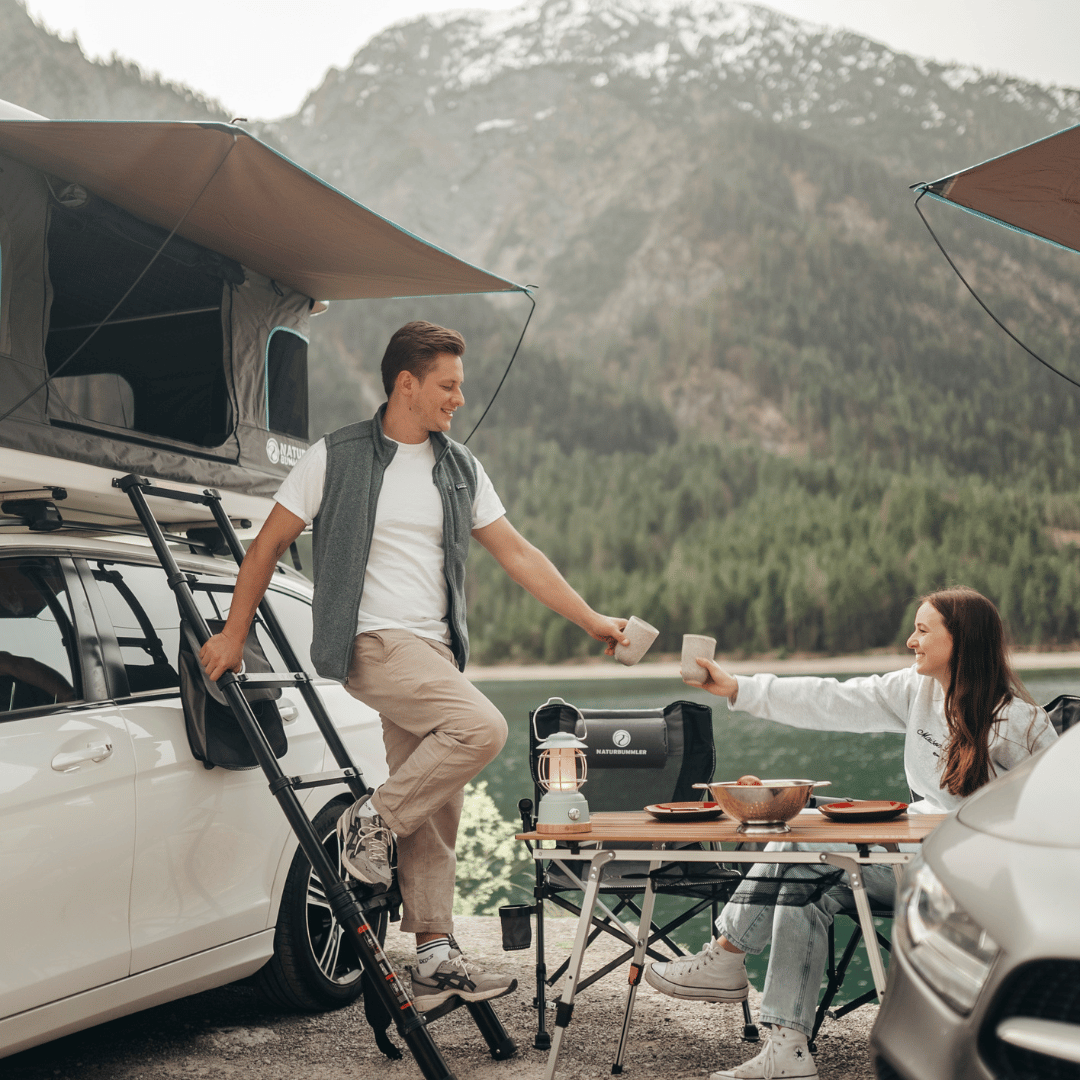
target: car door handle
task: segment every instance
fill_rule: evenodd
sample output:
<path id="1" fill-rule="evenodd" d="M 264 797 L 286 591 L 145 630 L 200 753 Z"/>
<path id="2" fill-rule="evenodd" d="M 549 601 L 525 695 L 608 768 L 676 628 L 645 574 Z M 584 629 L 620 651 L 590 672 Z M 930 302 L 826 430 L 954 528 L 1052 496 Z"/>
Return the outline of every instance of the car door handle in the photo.
<path id="1" fill-rule="evenodd" d="M 110 756 L 113 751 L 113 744 L 109 742 L 87 744 L 85 749 L 55 755 L 51 762 L 52 769 L 61 772 L 75 771 L 81 764 L 91 761 L 99 762 Z"/>
<path id="2" fill-rule="evenodd" d="M 290 723 L 295 721 L 299 715 L 299 709 L 289 698 L 282 698 L 278 703 L 279 712 L 284 723 Z"/>

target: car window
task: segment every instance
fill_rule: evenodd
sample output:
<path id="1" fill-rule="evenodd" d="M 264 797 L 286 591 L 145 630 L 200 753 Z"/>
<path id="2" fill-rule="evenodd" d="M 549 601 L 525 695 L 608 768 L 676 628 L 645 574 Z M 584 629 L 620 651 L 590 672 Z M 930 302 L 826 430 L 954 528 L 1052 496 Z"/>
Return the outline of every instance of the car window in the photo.
<path id="1" fill-rule="evenodd" d="M 0 709 L 2 713 L 80 700 L 81 692 L 76 656 L 71 605 L 58 562 L 47 558 L 0 559 Z"/>
<path id="2" fill-rule="evenodd" d="M 176 600 L 161 567 L 98 560 L 91 567 L 112 621 L 132 694 L 179 687 L 177 664 L 179 650 L 180 618 Z M 232 578 L 204 578 L 192 588 L 196 604 L 204 618 L 211 619 L 227 615 L 233 585 Z"/>
<path id="3" fill-rule="evenodd" d="M 274 612 L 303 670 L 314 676 L 315 672 L 310 661 L 310 652 L 313 629 L 311 604 L 302 598 L 271 587 L 267 594 Z M 284 671 L 289 669 L 273 643 L 269 633 L 259 618 L 256 628 L 256 636 L 269 662 L 275 671 Z M 231 590 L 224 591 L 218 586 L 209 586 L 209 599 L 218 614 L 209 611 L 203 612 L 209 617 L 227 619 L 231 600 Z M 199 600 L 199 586 L 196 586 L 196 599 Z"/>
<path id="4" fill-rule="evenodd" d="M 177 660 L 179 648 L 180 618 L 175 598 L 160 567 L 98 560 L 90 567 L 107 606 L 117 638 L 132 694 L 178 687 Z M 274 590 L 271 595 L 275 610 L 301 663 L 308 667 L 312 625 L 311 608 L 304 600 Z M 203 576 L 193 585 L 193 596 L 200 612 L 207 620 L 224 620 L 229 614 L 234 579 Z M 265 628 L 258 627 L 257 636 L 274 670 L 285 670 L 286 666 L 271 642 Z"/>
<path id="5" fill-rule="evenodd" d="M 115 632 L 126 672 L 131 694 L 179 686 L 179 679 L 176 668 L 179 644 L 179 612 L 172 592 L 168 586 L 164 570 L 159 567 L 101 561 L 91 563 L 91 571 L 98 584 Z"/>

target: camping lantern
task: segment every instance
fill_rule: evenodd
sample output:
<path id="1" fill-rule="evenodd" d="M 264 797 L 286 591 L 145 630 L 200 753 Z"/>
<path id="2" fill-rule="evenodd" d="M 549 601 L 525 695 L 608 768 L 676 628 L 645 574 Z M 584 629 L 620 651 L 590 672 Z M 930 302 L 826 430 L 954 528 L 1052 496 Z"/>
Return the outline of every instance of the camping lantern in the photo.
<path id="1" fill-rule="evenodd" d="M 538 806 L 536 831 L 540 833 L 559 834 L 587 833 L 591 831 L 588 803 L 578 790 L 587 776 L 587 764 L 584 752 L 586 744 L 571 733 L 558 731 L 536 745 L 539 755 L 537 770 L 538 783 L 546 790 Z"/>

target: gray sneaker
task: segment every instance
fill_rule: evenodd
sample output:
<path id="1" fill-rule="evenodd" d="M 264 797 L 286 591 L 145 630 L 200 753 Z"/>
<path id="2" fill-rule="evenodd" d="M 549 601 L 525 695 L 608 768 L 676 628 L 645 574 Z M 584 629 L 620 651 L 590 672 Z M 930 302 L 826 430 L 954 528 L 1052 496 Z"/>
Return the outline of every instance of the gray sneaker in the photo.
<path id="1" fill-rule="evenodd" d="M 427 1012 L 455 995 L 467 1002 L 487 1000 L 507 995 L 517 989 L 517 980 L 511 976 L 483 971 L 470 961 L 456 948 L 451 947 L 449 960 L 444 961 L 429 975 L 421 976 L 416 968 L 408 968 L 412 982 L 412 993 L 416 1009 L 420 1012 Z"/>
<path id="2" fill-rule="evenodd" d="M 385 889 L 390 887 L 392 880 L 390 861 L 393 848 L 393 834 L 378 815 L 364 815 L 360 813 L 361 807 L 368 801 L 366 797 L 351 805 L 339 818 L 337 830 L 341 846 L 341 863 L 351 876 L 363 882 L 373 885 L 380 885 Z"/>
<path id="3" fill-rule="evenodd" d="M 729 952 L 721 947 L 718 941 L 714 940 L 696 955 L 670 961 L 650 964 L 646 969 L 645 978 L 648 983 L 662 993 L 675 998 L 718 1002 L 742 1001 L 747 998 L 749 989 L 744 955 Z"/>

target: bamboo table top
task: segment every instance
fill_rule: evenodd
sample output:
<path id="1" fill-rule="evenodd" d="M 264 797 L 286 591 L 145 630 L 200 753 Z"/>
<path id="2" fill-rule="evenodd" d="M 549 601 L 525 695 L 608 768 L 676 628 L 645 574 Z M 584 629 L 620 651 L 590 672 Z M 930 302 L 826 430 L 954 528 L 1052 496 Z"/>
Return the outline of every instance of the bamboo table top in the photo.
<path id="1" fill-rule="evenodd" d="M 789 822 L 790 831 L 782 834 L 736 833 L 739 823 L 725 816 L 711 821 L 672 822 L 658 820 L 646 811 L 598 812 L 591 815 L 591 832 L 558 836 L 539 832 L 518 833 L 516 839 L 532 841 L 556 840 L 560 846 L 619 841 L 651 845 L 667 843 L 756 843 L 770 841 L 797 843 L 845 843 L 855 845 L 909 844 L 922 842 L 947 816 L 943 814 L 903 814 L 889 821 L 857 823 L 832 821 L 816 811 L 804 811 Z"/>

